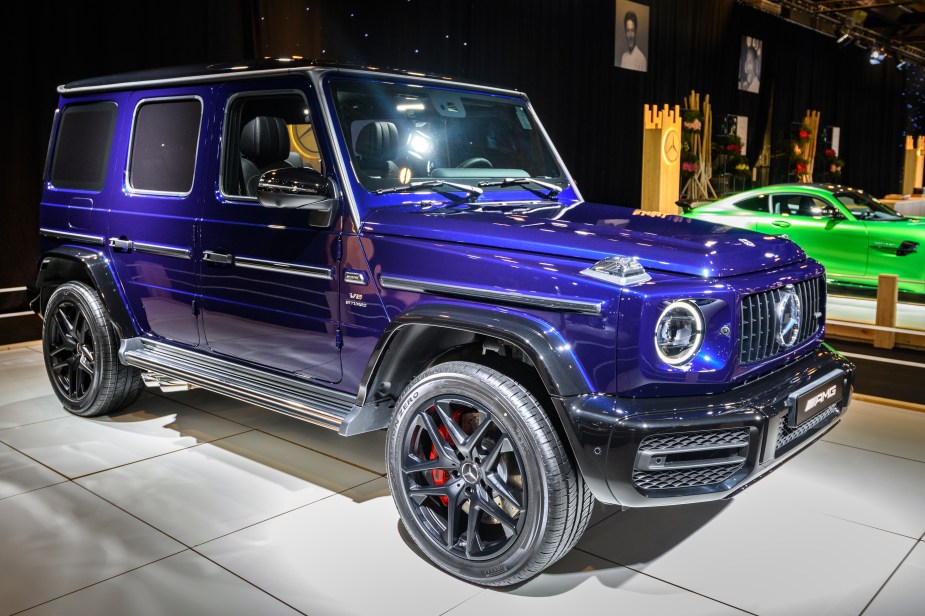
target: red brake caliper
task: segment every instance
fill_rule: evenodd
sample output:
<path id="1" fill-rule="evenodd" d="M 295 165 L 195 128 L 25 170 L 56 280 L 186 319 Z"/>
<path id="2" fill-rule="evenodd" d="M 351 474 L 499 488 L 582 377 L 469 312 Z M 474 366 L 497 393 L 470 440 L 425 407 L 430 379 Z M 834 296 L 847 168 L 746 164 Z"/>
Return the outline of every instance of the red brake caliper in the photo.
<path id="1" fill-rule="evenodd" d="M 442 485 L 448 482 L 450 478 L 450 473 L 444 470 L 436 469 L 431 471 L 434 485 Z M 438 431 L 444 440 L 448 443 L 450 442 L 449 432 L 445 425 L 440 425 Z M 433 460 L 438 457 L 436 445 L 432 444 L 429 459 Z M 459 422 L 461 414 L 461 410 L 455 410 L 452 414 L 452 421 Z M 444 506 L 448 506 L 448 497 L 440 495 L 439 499 Z"/>

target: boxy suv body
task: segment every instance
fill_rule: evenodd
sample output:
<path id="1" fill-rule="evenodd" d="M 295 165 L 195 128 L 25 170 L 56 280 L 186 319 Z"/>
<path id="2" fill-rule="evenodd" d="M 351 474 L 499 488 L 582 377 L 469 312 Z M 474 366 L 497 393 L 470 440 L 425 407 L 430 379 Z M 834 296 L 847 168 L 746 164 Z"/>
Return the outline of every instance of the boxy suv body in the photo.
<path id="1" fill-rule="evenodd" d="M 86 417 L 115 411 L 135 401 L 144 383 L 170 388 L 199 386 L 351 435 L 386 428 L 389 486 L 410 537 L 433 562 L 456 576 L 485 585 L 512 584 L 535 574 L 572 549 L 588 523 L 593 499 L 635 508 L 725 498 L 820 437 L 838 421 L 850 398 L 854 367 L 822 343 L 825 290 L 823 269 L 789 241 L 704 222 L 584 201 L 522 93 L 415 75 L 296 62 L 264 61 L 247 65 L 169 69 L 78 81 L 63 86 L 51 137 L 41 208 L 42 258 L 34 290 L 34 307 L 44 318 L 44 348 L 49 378 L 66 409 Z"/>

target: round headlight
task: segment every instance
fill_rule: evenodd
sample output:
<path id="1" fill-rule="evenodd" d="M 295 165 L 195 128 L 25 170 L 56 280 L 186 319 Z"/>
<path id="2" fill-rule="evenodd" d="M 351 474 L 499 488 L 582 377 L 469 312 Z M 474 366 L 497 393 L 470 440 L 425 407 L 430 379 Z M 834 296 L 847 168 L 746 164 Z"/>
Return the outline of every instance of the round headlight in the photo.
<path id="1" fill-rule="evenodd" d="M 655 344 L 658 355 L 663 361 L 671 365 L 680 365 L 689 361 L 699 350 L 702 344 L 704 327 L 702 314 L 696 305 L 687 301 L 676 301 L 667 306 L 662 313 L 656 325 L 655 338 Z"/>

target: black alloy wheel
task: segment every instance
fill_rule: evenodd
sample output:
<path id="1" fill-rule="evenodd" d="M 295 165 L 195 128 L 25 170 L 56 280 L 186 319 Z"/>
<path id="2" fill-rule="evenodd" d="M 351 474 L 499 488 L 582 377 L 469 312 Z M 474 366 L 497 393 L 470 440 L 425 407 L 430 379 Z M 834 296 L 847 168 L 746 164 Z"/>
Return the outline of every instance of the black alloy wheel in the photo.
<path id="1" fill-rule="evenodd" d="M 567 553 L 578 540 L 588 524 L 594 499 L 572 462 L 545 408 L 527 388 L 501 371 L 476 363 L 453 361 L 433 366 L 410 382 L 399 398 L 387 439 L 387 468 L 391 491 L 403 523 L 414 542 L 435 565 L 464 580 L 489 586 L 511 585 L 532 577 Z"/>
<path id="2" fill-rule="evenodd" d="M 427 401 L 416 408 L 410 418 L 411 428 L 404 433 L 401 464 L 403 487 L 414 503 L 413 510 L 417 523 L 428 532 L 435 543 L 442 543 L 449 552 L 470 560 L 483 560 L 499 554 L 509 547 L 522 528 L 525 516 L 523 465 L 504 426 L 487 407 L 470 398 L 441 396 Z"/>
<path id="3" fill-rule="evenodd" d="M 68 282 L 57 288 L 51 296 L 45 311 L 43 329 L 43 352 L 47 372 L 55 393 L 66 410 L 76 415 L 90 417 L 117 411 L 135 401 L 141 393 L 142 383 L 139 370 L 121 364 L 118 358 L 119 338 L 109 320 L 105 307 L 96 291 L 82 282 Z"/>
<path id="4" fill-rule="evenodd" d="M 54 313 L 49 316 L 47 340 L 49 367 L 52 380 L 57 392 L 72 404 L 78 405 L 99 386 L 100 376 L 95 357 L 97 345 L 86 314 L 79 304 L 72 300 L 63 300 L 57 304 Z"/>

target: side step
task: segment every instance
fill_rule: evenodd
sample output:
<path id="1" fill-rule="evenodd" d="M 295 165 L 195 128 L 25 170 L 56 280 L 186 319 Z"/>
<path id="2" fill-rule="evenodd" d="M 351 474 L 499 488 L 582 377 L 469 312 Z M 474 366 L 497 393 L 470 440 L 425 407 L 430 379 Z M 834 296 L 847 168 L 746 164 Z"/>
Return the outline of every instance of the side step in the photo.
<path id="1" fill-rule="evenodd" d="M 355 395 L 332 390 L 295 378 L 278 375 L 165 343 L 139 338 L 122 340 L 119 353 L 120 360 L 125 364 L 168 376 L 249 403 L 301 419 L 336 431 L 354 406 Z"/>

